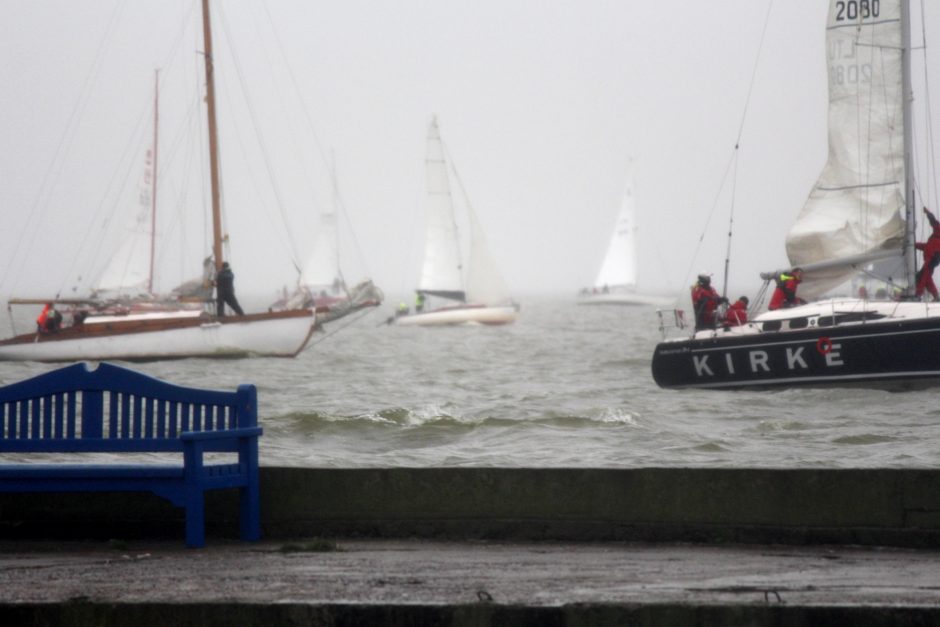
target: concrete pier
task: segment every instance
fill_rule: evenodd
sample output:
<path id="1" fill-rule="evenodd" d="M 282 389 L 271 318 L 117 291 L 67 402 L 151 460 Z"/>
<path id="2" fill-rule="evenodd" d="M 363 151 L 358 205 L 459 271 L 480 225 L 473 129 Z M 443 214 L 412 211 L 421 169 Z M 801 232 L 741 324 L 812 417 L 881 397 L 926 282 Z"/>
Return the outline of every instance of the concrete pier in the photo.
<path id="1" fill-rule="evenodd" d="M 206 550 L 184 549 L 181 512 L 151 495 L 0 495 L 0 620 L 3 624 L 136 625 L 507 625 L 940 625 L 940 470 L 601 469 L 308 469 L 262 468 L 263 543 L 238 543 L 234 493 L 213 494 L 208 501 L 209 536 Z"/>

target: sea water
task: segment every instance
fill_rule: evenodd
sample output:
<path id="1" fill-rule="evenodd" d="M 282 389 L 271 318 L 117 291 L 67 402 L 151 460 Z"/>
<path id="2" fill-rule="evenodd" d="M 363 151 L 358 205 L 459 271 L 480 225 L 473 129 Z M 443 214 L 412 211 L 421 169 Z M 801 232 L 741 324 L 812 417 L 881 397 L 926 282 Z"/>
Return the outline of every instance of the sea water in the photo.
<path id="1" fill-rule="evenodd" d="M 675 391 L 658 389 L 650 374 L 651 353 L 660 337 L 655 307 L 578 306 L 573 299 L 542 297 L 524 301 L 516 324 L 500 327 L 401 327 L 385 325 L 391 306 L 336 321 L 315 336 L 311 347 L 295 359 L 180 360 L 125 365 L 173 383 L 216 389 L 233 389 L 242 382 L 257 385 L 262 426 L 261 457 L 263 465 L 323 467 L 460 466 L 541 467 L 937 467 L 940 463 L 940 390 L 887 393 L 879 390 Z M 53 364 L 0 362 L 0 384 L 8 384 L 58 367 Z"/>

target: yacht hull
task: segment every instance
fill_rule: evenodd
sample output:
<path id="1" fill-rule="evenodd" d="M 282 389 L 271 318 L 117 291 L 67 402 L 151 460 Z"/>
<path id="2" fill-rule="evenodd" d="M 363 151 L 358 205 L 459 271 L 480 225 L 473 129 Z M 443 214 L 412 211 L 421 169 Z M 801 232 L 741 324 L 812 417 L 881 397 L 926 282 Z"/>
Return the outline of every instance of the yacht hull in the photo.
<path id="1" fill-rule="evenodd" d="M 659 387 L 728 389 L 810 386 L 823 387 L 845 387 L 858 386 L 892 388 L 927 387 L 940 384 L 940 317 L 869 322 L 844 327 L 814 328 L 798 331 L 740 334 L 718 331 L 713 337 L 661 342 L 656 347 L 652 362 L 652 375 Z"/>
<path id="2" fill-rule="evenodd" d="M 0 341 L 0 360 L 55 362 L 87 360 L 96 361 L 107 360 L 148 361 L 196 357 L 215 358 L 259 356 L 280 357 L 295 357 L 307 344 L 314 330 L 315 316 L 309 309 L 218 318 L 186 316 L 174 318 L 160 317 L 97 322 L 64 329 L 55 333 L 41 334 L 31 333 Z"/>
<path id="3" fill-rule="evenodd" d="M 443 308 L 425 312 L 403 315 L 393 319 L 393 323 L 400 326 L 449 326 L 467 324 L 502 325 L 514 322 L 517 316 L 517 308 L 511 306 L 495 307 L 469 305 L 469 306 Z"/>

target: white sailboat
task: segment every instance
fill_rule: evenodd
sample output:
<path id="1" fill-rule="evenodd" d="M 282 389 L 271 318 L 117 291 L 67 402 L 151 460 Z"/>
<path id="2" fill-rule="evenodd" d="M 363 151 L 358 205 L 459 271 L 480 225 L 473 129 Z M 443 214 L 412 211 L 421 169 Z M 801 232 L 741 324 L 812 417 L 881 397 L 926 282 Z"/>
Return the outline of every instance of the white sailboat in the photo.
<path id="1" fill-rule="evenodd" d="M 636 289 L 637 285 L 638 261 L 636 238 L 637 229 L 636 216 L 636 202 L 634 192 L 634 182 L 632 173 L 628 177 L 616 223 L 603 261 L 593 286 L 582 289 L 578 299 L 578 304 L 591 305 L 601 304 L 620 305 L 664 305 L 672 301 L 668 298 L 639 293 Z"/>
<path id="2" fill-rule="evenodd" d="M 157 311 L 122 311 L 73 318 L 72 324 L 53 332 L 30 332 L 0 341 L 0 360 L 58 361 L 119 359 L 124 360 L 150 360 L 192 357 L 295 356 L 305 347 L 314 330 L 315 316 L 312 310 L 297 310 L 224 317 L 217 317 L 200 309 L 171 308 Z M 209 135 L 209 159 L 211 182 L 213 237 L 213 262 L 217 274 L 223 263 L 218 137 L 216 120 L 211 25 L 208 0 L 202 0 L 202 12 L 205 53 L 206 100 Z M 58 301 L 64 304 L 87 305 L 87 301 Z"/>
<path id="3" fill-rule="evenodd" d="M 921 302 L 914 289 L 916 204 L 913 153 L 910 8 L 908 0 L 882 0 L 875 2 L 831 0 L 826 27 L 829 76 L 829 158 L 785 242 L 790 263 L 803 269 L 806 276 L 798 291 L 802 299 L 815 297 L 875 265 L 894 269 L 883 279 L 902 293 L 899 299 L 832 298 L 762 313 L 745 325 L 698 330 L 690 337 L 666 339 L 656 346 L 652 363 L 653 378 L 665 388 L 719 388 L 815 386 L 918 387 L 940 384 L 940 302 Z"/>
<path id="4" fill-rule="evenodd" d="M 435 116 L 431 121 L 427 135 L 426 178 L 428 197 L 427 226 L 422 270 L 416 291 L 420 300 L 427 299 L 412 312 L 398 312 L 390 321 L 398 325 L 415 325 L 426 326 L 472 324 L 500 325 L 515 322 L 519 307 L 512 302 L 508 288 L 489 252 L 483 232 L 468 202 L 464 203 L 466 210 L 466 226 L 469 231 L 469 251 L 465 261 L 462 254 L 460 234 L 451 188 L 451 170 Z M 432 299 L 442 299 L 445 303 L 434 307 L 430 306 Z"/>
<path id="5" fill-rule="evenodd" d="M 271 306 L 273 310 L 300 309 L 314 309 L 317 315 L 318 324 L 323 324 L 343 317 L 366 308 L 379 306 L 385 297 L 382 291 L 369 279 L 363 279 L 350 288 L 347 284 L 340 267 L 339 232 L 336 207 L 340 202 L 334 166 L 332 174 L 333 205 L 319 212 L 311 253 L 304 264 L 295 290 Z"/>

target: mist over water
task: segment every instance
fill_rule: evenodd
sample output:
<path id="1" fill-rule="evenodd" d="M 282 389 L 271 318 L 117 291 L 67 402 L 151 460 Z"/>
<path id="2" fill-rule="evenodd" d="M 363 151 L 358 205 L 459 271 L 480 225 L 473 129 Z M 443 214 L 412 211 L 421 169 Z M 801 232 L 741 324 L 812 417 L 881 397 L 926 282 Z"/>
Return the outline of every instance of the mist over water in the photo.
<path id="1" fill-rule="evenodd" d="M 940 464 L 940 413 L 935 390 L 895 393 L 873 390 L 790 390 L 770 392 L 672 391 L 658 389 L 651 377 L 649 363 L 659 332 L 655 308 L 581 307 L 573 299 L 545 298 L 524 301 L 517 324 L 504 327 L 423 328 L 386 326 L 390 304 L 346 326 L 343 319 L 315 337 L 315 344 L 297 359 L 187 360 L 129 365 L 149 374 L 179 384 L 227 390 L 247 381 L 258 386 L 262 426 L 261 457 L 263 465 L 326 467 L 457 466 L 548 467 L 934 467 Z M 57 367 L 38 363 L 0 363 L 0 384 L 13 382 Z"/>

